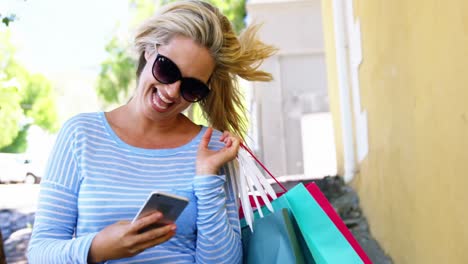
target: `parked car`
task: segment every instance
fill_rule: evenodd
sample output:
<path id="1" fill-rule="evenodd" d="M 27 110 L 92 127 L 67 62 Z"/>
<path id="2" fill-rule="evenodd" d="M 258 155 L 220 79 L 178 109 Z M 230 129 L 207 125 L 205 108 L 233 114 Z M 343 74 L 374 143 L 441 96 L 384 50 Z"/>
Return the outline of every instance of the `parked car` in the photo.
<path id="1" fill-rule="evenodd" d="M 42 173 L 42 168 L 29 159 L 24 154 L 20 154 L 0 153 L 0 183 L 18 183 L 35 184 L 40 182 Z"/>

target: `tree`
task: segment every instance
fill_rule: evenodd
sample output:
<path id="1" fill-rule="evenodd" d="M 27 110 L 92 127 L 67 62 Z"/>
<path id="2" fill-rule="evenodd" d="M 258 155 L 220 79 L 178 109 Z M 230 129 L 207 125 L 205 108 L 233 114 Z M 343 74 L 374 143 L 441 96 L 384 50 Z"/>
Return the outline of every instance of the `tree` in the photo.
<path id="1" fill-rule="evenodd" d="M 127 52 L 127 47 L 115 37 L 107 44 L 105 49 L 108 55 L 107 59 L 101 63 L 101 70 L 97 80 L 96 91 L 99 97 L 103 100 L 105 104 L 120 102 L 128 97 L 129 88 L 135 79 L 135 62 Z"/>
<path id="2" fill-rule="evenodd" d="M 8 30 L 0 30 L 0 122 L 2 125 L 0 132 L 0 152 L 24 152 L 27 147 L 27 132 L 30 126 L 34 124 L 50 132 L 54 132 L 58 130 L 58 120 L 55 102 L 55 98 L 52 84 L 43 76 L 39 74 L 31 74 L 21 65 L 14 59 L 15 50 L 10 40 L 10 34 Z"/>
<path id="3" fill-rule="evenodd" d="M 0 14 L 0 18 L 2 23 L 7 26 L 16 19 L 16 15 L 15 14 L 11 14 L 5 15 Z"/>
<path id="4" fill-rule="evenodd" d="M 228 18 L 232 23 L 235 30 L 238 34 L 241 30 L 245 28 L 245 23 L 246 11 L 245 7 L 246 1 L 244 0 L 210 0 L 209 2 L 218 7 Z"/>
<path id="5" fill-rule="evenodd" d="M 21 117 L 21 110 L 20 103 L 21 99 L 18 92 L 17 88 L 9 84 L 9 82 L 5 81 L 5 77 L 0 80 L 0 123 L 2 124 L 2 128 L 0 131 L 0 147 L 6 146 L 12 143 L 17 136 L 20 128 L 18 124 Z"/>
<path id="6" fill-rule="evenodd" d="M 2 23 L 6 26 L 8 27 L 10 23 L 16 20 L 17 20 L 17 18 L 16 14 L 11 13 L 5 14 L 4 12 L 0 12 L 0 23 Z M 23 0 L 25 1 L 27 0 Z"/>
<path id="7" fill-rule="evenodd" d="M 223 14 L 225 14 L 232 23 L 236 32 L 240 32 L 245 26 L 244 20 L 246 15 L 246 11 L 245 6 L 246 0 L 206 0 L 210 3 L 217 7 L 221 10 Z M 177 2 L 177 0 L 160 0 L 160 4 L 163 5 L 168 3 Z"/>

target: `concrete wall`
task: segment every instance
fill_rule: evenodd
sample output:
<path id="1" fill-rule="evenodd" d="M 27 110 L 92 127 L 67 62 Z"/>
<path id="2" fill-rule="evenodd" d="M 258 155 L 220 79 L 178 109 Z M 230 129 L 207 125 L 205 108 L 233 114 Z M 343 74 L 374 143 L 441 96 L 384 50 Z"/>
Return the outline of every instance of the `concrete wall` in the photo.
<path id="1" fill-rule="evenodd" d="M 302 137 L 302 132 L 311 130 L 301 128 L 308 120 L 320 120 L 311 118 L 303 118 L 309 114 L 325 112 L 329 111 L 325 58 L 324 54 L 321 9 L 320 0 L 290 1 L 249 1 L 247 5 L 249 19 L 254 22 L 263 24 L 260 33 L 261 39 L 267 43 L 275 45 L 280 49 L 278 54 L 264 63 L 261 68 L 272 73 L 275 81 L 267 83 L 253 83 L 251 107 L 255 122 L 252 126 L 256 128 L 254 141 L 257 142 L 256 151 L 269 168 L 278 176 L 285 175 L 304 175 L 305 168 L 303 151 L 304 145 L 309 143 Z M 331 151 L 331 156 L 328 160 L 333 160 L 335 153 Z M 308 127 L 314 128 L 314 123 L 307 123 Z M 313 157 L 314 153 L 308 155 Z M 329 147 L 330 143 L 324 147 Z"/>
<path id="2" fill-rule="evenodd" d="M 396 263 L 468 263 L 468 227 L 465 222 L 468 217 L 468 176 L 468 87 L 468 2 L 463 0 L 440 1 L 434 0 L 417 1 L 397 0 L 354 0 L 355 18 L 361 21 L 363 61 L 359 71 L 361 101 L 368 114 L 369 153 L 367 157 L 358 165 L 359 171 L 353 182 L 359 193 L 363 208 L 373 234 Z M 340 129 L 342 121 L 339 117 L 340 108 L 337 88 L 335 36 L 333 30 L 333 1 L 322 1 L 331 107 L 335 122 L 335 128 Z M 337 130 L 338 157 L 342 157 L 341 133 Z M 339 166 L 343 170 L 343 160 L 338 158 Z"/>

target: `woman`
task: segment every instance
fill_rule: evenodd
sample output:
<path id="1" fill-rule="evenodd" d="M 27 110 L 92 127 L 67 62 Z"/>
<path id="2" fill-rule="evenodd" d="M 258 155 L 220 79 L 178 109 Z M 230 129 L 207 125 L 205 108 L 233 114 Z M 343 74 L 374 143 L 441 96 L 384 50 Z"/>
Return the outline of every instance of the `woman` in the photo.
<path id="1" fill-rule="evenodd" d="M 240 231 L 235 195 L 230 179 L 235 174 L 231 162 L 236 156 L 240 142 L 239 136 L 243 131 L 240 95 L 234 78 L 238 76 L 248 80 L 267 81 L 271 79 L 271 75 L 256 69 L 262 60 L 273 54 L 275 49 L 256 40 L 256 27 L 248 28 L 239 38 L 235 35 L 228 20 L 217 8 L 200 1 L 183 1 L 166 6 L 143 24 L 137 33 L 135 43 L 139 56 L 137 75 L 138 83 L 133 97 L 128 103 L 109 112 L 79 114 L 67 121 L 61 129 L 49 161 L 47 172 L 42 180 L 39 203 L 27 257 L 30 263 L 226 263 L 240 263 L 242 258 Z M 139 231 L 159 221 L 163 216 L 158 212 L 130 222 L 150 192 L 157 190 L 183 196 L 191 201 L 175 223 L 141 233 Z M 194 102 L 199 102 L 205 115 L 215 130 L 195 124 L 181 113 Z"/>

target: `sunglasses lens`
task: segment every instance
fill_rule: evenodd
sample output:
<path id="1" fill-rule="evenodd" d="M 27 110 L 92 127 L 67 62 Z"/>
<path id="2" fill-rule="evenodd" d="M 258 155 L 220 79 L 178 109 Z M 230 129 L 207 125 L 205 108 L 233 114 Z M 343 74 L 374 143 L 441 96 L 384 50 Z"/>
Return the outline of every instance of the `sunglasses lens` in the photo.
<path id="1" fill-rule="evenodd" d="M 153 65 L 152 72 L 155 79 L 164 84 L 171 84 L 177 81 L 182 79 L 180 90 L 183 98 L 187 101 L 192 102 L 197 102 L 205 98 L 209 93 L 209 89 L 206 84 L 196 79 L 192 78 L 182 78 L 179 69 L 176 64 L 172 62 L 169 58 L 158 54 Z"/>
<path id="2" fill-rule="evenodd" d="M 172 61 L 165 57 L 160 55 L 158 55 L 153 65 L 152 71 L 155 78 L 160 82 L 166 84 L 170 84 L 175 82 L 180 79 L 180 72 L 177 66 Z"/>
<path id="3" fill-rule="evenodd" d="M 197 102 L 203 99 L 208 95 L 210 90 L 209 89 L 204 83 L 196 79 L 190 78 L 184 78 L 181 85 L 181 92 L 183 97 L 186 101 L 193 102 Z"/>

